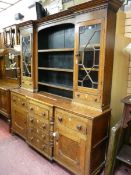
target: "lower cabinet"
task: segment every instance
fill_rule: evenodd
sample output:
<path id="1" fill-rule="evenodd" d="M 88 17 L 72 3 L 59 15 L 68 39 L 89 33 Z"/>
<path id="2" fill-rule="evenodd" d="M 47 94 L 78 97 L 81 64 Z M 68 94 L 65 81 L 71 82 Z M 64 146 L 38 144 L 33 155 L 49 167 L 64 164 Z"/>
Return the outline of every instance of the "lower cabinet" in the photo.
<path id="1" fill-rule="evenodd" d="M 12 125 L 11 129 L 12 131 L 13 132 L 18 134 L 25 139 L 26 139 L 27 135 L 27 106 L 26 97 L 18 94 L 12 93 L 11 96 L 11 107 Z"/>
<path id="2" fill-rule="evenodd" d="M 9 119 L 10 119 L 11 111 L 10 96 L 10 90 L 2 89 L 0 89 L 0 113 L 7 117 Z"/>
<path id="3" fill-rule="evenodd" d="M 93 116 L 82 115 L 75 113 L 70 110 L 54 106 L 54 105 L 51 101 L 47 103 L 42 99 L 37 98 L 33 98 L 25 94 L 26 95 L 19 94 L 11 91 L 11 101 L 12 123 L 12 132 L 16 133 L 25 139 L 28 144 L 50 160 L 54 160 L 72 172 L 77 175 L 96 175 L 103 166 L 105 162 L 105 157 L 108 138 L 109 122 L 110 111 L 102 113 L 89 111 L 86 111 Z"/>

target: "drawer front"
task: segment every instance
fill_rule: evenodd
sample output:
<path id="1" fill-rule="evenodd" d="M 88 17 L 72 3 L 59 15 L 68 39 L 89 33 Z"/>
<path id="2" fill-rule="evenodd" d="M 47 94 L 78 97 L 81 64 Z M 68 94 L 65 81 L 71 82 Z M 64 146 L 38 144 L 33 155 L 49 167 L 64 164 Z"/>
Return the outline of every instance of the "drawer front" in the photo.
<path id="1" fill-rule="evenodd" d="M 50 122 L 46 121 L 39 119 L 39 116 L 33 115 L 35 116 L 30 116 L 29 114 L 28 119 L 28 123 L 29 127 L 34 127 L 42 130 L 42 132 L 49 132 L 50 126 L 49 128 L 49 123 Z"/>
<path id="2" fill-rule="evenodd" d="M 49 120 L 49 112 L 46 108 L 42 107 L 44 108 L 38 106 L 38 104 L 34 105 L 36 104 L 29 103 L 28 108 L 29 108 L 29 112 L 32 113 L 33 113 L 42 117 L 43 119 L 48 120 Z"/>
<path id="3" fill-rule="evenodd" d="M 37 137 L 37 135 L 32 135 L 28 137 L 28 142 L 32 145 L 38 150 L 42 152 L 44 155 L 44 153 L 51 157 L 52 155 L 52 148 L 48 143 L 47 145 L 44 141 Z"/>
<path id="4" fill-rule="evenodd" d="M 88 126 L 90 125 L 90 121 L 88 119 L 82 118 L 78 116 L 67 112 L 59 109 L 56 109 L 55 118 L 56 116 L 55 121 L 57 125 L 60 125 L 69 128 L 78 132 L 82 134 L 86 135 L 88 131 Z"/>
<path id="5" fill-rule="evenodd" d="M 26 97 L 18 95 L 14 95 L 14 93 L 11 97 L 11 103 L 14 107 L 14 105 L 18 105 L 19 108 L 23 107 L 21 108 L 26 109 L 27 109 L 26 98 Z"/>
<path id="6" fill-rule="evenodd" d="M 37 138 L 38 138 L 45 143 L 47 143 L 48 144 L 50 140 L 50 138 L 49 134 L 44 133 L 41 129 L 31 127 L 29 128 L 28 129 L 28 137 L 31 138 L 33 136 L 37 136 Z"/>

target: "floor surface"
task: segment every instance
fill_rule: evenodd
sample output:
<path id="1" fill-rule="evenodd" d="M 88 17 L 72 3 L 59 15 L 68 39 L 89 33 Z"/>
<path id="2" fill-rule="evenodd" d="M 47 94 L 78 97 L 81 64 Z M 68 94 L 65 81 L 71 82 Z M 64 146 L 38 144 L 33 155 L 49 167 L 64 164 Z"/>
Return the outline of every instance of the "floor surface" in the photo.
<path id="1" fill-rule="evenodd" d="M 9 129 L 8 124 L 4 121 L 0 119 L 0 175 L 71 175 L 71 173 L 70 173 L 60 166 L 58 164 L 54 163 L 53 164 L 44 158 L 39 154 L 27 145 L 27 143 L 17 136 L 13 136 L 9 133 Z"/>
<path id="2" fill-rule="evenodd" d="M 67 171 L 56 163 L 52 163 L 46 159 L 30 147 L 29 147 L 27 143 L 16 135 L 12 136 L 9 132 L 9 127 L 7 123 L 2 119 L 0 117 L 0 175 L 71 175 L 71 173 Z M 124 166 L 122 166 L 116 171 L 115 175 L 131 175 L 131 170 Z M 104 174 L 103 172 L 102 175 Z"/>

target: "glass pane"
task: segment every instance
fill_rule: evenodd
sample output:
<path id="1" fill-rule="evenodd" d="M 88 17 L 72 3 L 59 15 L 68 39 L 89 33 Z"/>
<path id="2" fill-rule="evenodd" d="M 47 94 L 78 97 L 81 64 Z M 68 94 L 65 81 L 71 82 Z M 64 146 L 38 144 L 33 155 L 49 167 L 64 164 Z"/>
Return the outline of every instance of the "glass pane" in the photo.
<path id="1" fill-rule="evenodd" d="M 26 37 L 22 37 L 22 53 L 23 61 L 22 59 L 23 63 L 23 76 L 26 76 L 31 77 L 31 43 L 30 36 L 24 36 Z"/>
<path id="2" fill-rule="evenodd" d="M 78 86 L 86 87 L 91 88 L 97 89 L 98 87 L 98 79 L 99 65 L 100 47 L 100 40 L 101 24 L 94 24 L 96 25 L 85 26 L 81 26 L 79 29 L 79 52 L 80 54 L 78 62 Z"/>

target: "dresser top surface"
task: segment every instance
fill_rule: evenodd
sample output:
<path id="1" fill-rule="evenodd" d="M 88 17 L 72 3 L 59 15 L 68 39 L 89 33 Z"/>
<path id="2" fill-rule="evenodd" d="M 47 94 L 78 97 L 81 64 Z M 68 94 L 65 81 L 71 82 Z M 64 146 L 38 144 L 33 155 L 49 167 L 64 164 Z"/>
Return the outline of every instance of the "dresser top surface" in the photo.
<path id="1" fill-rule="evenodd" d="M 78 115 L 80 115 L 87 118 L 92 119 L 93 119 L 100 116 L 105 113 L 110 112 L 110 109 L 103 111 L 103 112 L 97 109 L 89 107 L 89 106 L 83 104 L 77 103 L 70 99 L 65 98 L 50 94 L 46 93 L 33 93 L 26 90 L 20 89 L 12 89 L 12 92 L 18 93 L 18 94 L 26 96 L 28 99 L 37 101 L 38 102 L 45 104 L 49 106 L 56 107 Z"/>
<path id="2" fill-rule="evenodd" d="M 0 80 L 0 89 L 6 90 L 15 89 L 13 88 L 18 88 L 20 86 L 16 83 L 12 83 L 7 81 L 7 82 L 4 80 Z"/>

